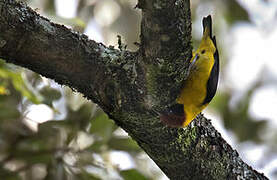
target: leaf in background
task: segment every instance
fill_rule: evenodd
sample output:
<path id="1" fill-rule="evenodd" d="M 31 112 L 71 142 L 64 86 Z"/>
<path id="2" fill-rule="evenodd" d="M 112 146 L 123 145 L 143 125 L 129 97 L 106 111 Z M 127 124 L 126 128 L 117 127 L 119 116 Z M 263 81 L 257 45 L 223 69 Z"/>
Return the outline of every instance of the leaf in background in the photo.
<path id="1" fill-rule="evenodd" d="M 211 107 L 215 109 L 219 112 L 223 112 L 226 108 L 228 108 L 231 97 L 231 94 L 226 92 L 223 92 L 219 91 L 214 98 L 214 99 L 209 106 L 210 107 Z"/>
<path id="2" fill-rule="evenodd" d="M 57 89 L 51 88 L 50 86 L 46 86 L 40 90 L 40 93 L 44 98 L 42 102 L 43 103 L 51 107 L 54 106 L 52 105 L 53 101 L 57 100 L 61 98 L 61 92 Z"/>
<path id="3" fill-rule="evenodd" d="M 96 141 L 88 148 L 86 149 L 96 153 L 101 153 L 103 150 L 103 145 L 107 144 L 106 143 L 102 141 Z"/>
<path id="4" fill-rule="evenodd" d="M 129 151 L 136 152 L 140 152 L 142 151 L 140 147 L 139 147 L 135 141 L 130 138 L 126 137 L 127 138 L 122 138 L 112 137 L 108 143 L 109 148 L 110 148 L 114 150 L 119 150 L 126 151 L 131 152 Z"/>
<path id="5" fill-rule="evenodd" d="M 112 134 L 117 127 L 112 120 L 109 119 L 107 115 L 103 112 L 102 112 L 91 120 L 91 126 L 90 133 L 93 133 L 102 137 L 104 142 L 110 141 L 109 140 L 112 136 Z"/>
<path id="6" fill-rule="evenodd" d="M 68 111 L 66 119 L 65 119 L 69 124 L 74 125 L 75 129 L 80 130 L 85 130 L 89 124 L 92 116 L 92 111 L 93 107 L 92 103 L 85 103 L 81 105 L 79 109 L 75 111 L 70 108 L 72 107 L 68 107 Z"/>
<path id="7" fill-rule="evenodd" d="M 249 107 L 252 95 L 255 90 L 259 87 L 260 87 L 260 82 L 257 82 L 253 87 L 249 89 L 247 93 L 239 100 L 235 106 L 235 108 L 230 107 L 230 100 L 231 96 L 230 92 L 222 93 L 217 95 L 217 99 L 214 104 L 214 105 L 218 111 L 219 112 L 220 112 L 223 119 L 223 122 L 226 129 L 230 129 L 237 135 L 238 139 L 240 142 L 247 141 L 252 140 L 250 141 L 255 141 L 256 143 L 260 143 L 262 142 L 262 138 L 260 135 L 260 130 L 264 129 L 267 123 L 267 121 L 263 119 L 261 119 L 258 121 L 249 115 Z"/>
<path id="8" fill-rule="evenodd" d="M 21 73 L 15 72 L 12 71 L 8 69 L 0 68 L 0 78 L 7 80 L 5 81 L 10 80 L 14 88 L 22 94 L 22 96 L 26 97 L 29 100 L 35 104 L 41 103 L 40 102 L 40 98 L 33 93 L 30 88 L 29 89 L 26 83 L 23 79 L 21 75 Z"/>
<path id="9" fill-rule="evenodd" d="M 55 12 L 55 0 L 48 0 L 44 1 L 44 11 L 46 11 L 46 12 L 50 13 L 50 12 L 54 14 Z"/>
<path id="10" fill-rule="evenodd" d="M 120 171 L 120 175 L 122 176 L 124 180 L 150 180 L 150 179 L 146 177 L 141 173 L 135 169 L 130 169 L 128 170 Z"/>
<path id="11" fill-rule="evenodd" d="M 8 95 L 10 93 L 8 89 L 7 90 L 6 86 L 0 85 L 0 95 Z"/>
<path id="12" fill-rule="evenodd" d="M 85 171 L 84 169 L 82 172 L 77 175 L 76 174 L 77 178 L 75 179 L 82 180 L 100 180 L 102 179 L 98 177 Z"/>
<path id="13" fill-rule="evenodd" d="M 72 178 L 66 178 L 68 174 L 69 177 L 70 177 L 73 175 L 65 169 L 62 159 L 55 159 L 57 160 L 53 163 L 48 165 L 47 170 L 48 171 L 47 176 L 43 179 L 46 180 L 61 180 L 70 179 Z"/>
<path id="14" fill-rule="evenodd" d="M 226 20 L 231 24 L 235 23 L 237 21 L 249 21 L 249 17 L 248 13 L 244 7 L 243 7 L 239 4 L 237 0 L 225 0 L 224 3 L 226 10 L 224 11 Z"/>
<path id="15" fill-rule="evenodd" d="M 50 150 L 48 151 L 28 151 L 16 150 L 14 151 L 13 152 L 13 158 L 17 159 L 18 160 L 22 160 L 28 163 L 29 164 L 36 164 L 40 163 L 47 164 L 52 162 L 54 157 L 54 152 Z"/>
<path id="16" fill-rule="evenodd" d="M 12 106 L 13 107 L 2 105 L 0 103 L 0 121 L 2 120 L 17 119 L 21 117 L 21 115 L 17 108 Z"/>
<path id="17" fill-rule="evenodd" d="M 38 134 L 44 136 L 42 135 L 48 136 L 57 135 L 59 133 L 59 129 L 62 128 L 66 128 L 68 125 L 66 121 L 62 121 L 50 120 L 51 121 L 47 121 L 43 123 L 39 124 L 38 129 L 39 127 L 38 132 Z"/>
<path id="18" fill-rule="evenodd" d="M 40 102 L 40 101 L 39 97 L 34 94 L 27 86 L 23 79 L 22 78 L 20 73 L 11 73 L 10 75 L 14 88 L 22 94 L 22 96 L 26 97 L 26 98 L 35 104 L 39 104 Z"/>
<path id="19" fill-rule="evenodd" d="M 1 167 L 0 168 L 0 175 L 1 179 L 6 180 L 21 180 L 20 176 L 18 176 L 20 175 L 11 171 L 9 171 Z"/>
<path id="20" fill-rule="evenodd" d="M 9 77 L 10 72 L 3 67 L 1 67 L 0 70 L 0 78 L 6 79 L 10 78 Z"/>

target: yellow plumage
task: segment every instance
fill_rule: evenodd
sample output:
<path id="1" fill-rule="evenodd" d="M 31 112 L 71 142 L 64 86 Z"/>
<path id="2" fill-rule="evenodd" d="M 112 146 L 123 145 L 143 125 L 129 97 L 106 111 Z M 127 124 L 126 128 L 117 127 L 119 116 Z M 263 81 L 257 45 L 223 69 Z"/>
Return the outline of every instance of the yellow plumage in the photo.
<path id="1" fill-rule="evenodd" d="M 216 46 L 216 42 L 215 37 L 212 37 L 211 17 L 209 16 L 203 19 L 203 26 L 204 30 L 202 39 L 199 47 L 193 54 L 193 56 L 190 61 L 189 72 L 188 77 L 184 83 L 184 86 L 179 96 L 176 101 L 178 103 L 167 109 L 160 117 L 163 122 L 169 126 L 174 127 L 184 127 L 188 125 L 208 104 L 212 99 L 215 93 L 217 87 L 219 67 L 219 63 L 218 54 Z"/>

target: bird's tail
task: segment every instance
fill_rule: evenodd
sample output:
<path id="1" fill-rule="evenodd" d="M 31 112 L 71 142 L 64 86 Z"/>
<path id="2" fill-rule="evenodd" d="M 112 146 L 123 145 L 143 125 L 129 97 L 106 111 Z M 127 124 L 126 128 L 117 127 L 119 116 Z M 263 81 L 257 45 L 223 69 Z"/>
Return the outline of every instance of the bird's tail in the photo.
<path id="1" fill-rule="evenodd" d="M 211 15 L 207 15 L 209 16 L 203 18 L 202 22 L 203 26 L 203 35 L 205 35 L 205 33 L 208 33 L 208 35 L 210 38 L 211 40 L 212 38 L 212 20 Z"/>

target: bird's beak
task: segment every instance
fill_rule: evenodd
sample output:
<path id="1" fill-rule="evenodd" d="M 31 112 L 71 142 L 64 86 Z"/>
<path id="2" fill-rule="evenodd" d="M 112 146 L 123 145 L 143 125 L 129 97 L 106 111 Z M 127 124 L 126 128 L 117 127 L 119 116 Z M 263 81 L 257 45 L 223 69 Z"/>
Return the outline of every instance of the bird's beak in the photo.
<path id="1" fill-rule="evenodd" d="M 199 56 L 200 55 L 196 54 L 193 60 L 190 65 L 191 66 L 193 66 L 197 60 Z"/>
<path id="2" fill-rule="evenodd" d="M 196 54 L 189 66 L 188 71 L 189 72 L 190 72 L 192 68 L 198 59 L 199 55 L 197 54 Z"/>

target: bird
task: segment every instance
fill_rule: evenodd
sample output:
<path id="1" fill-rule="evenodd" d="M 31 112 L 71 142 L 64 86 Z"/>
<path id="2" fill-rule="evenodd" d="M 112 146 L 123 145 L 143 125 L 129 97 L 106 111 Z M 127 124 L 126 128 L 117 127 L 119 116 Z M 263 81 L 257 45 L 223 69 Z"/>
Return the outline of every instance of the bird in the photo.
<path id="1" fill-rule="evenodd" d="M 178 96 L 175 103 L 160 113 L 160 120 L 165 124 L 170 127 L 184 127 L 188 126 L 193 119 L 209 104 L 215 95 L 217 90 L 219 75 L 219 56 L 215 36 L 212 36 L 212 20 L 211 15 L 207 15 L 209 16 L 203 18 L 202 22 L 203 28 L 203 35 L 199 46 L 197 50 L 192 53 L 192 57 L 189 64 L 188 71 L 188 76 L 184 83 L 179 95 Z"/>

